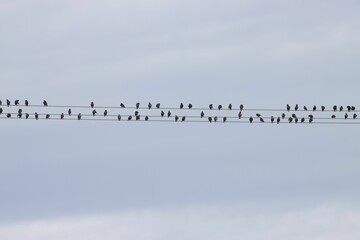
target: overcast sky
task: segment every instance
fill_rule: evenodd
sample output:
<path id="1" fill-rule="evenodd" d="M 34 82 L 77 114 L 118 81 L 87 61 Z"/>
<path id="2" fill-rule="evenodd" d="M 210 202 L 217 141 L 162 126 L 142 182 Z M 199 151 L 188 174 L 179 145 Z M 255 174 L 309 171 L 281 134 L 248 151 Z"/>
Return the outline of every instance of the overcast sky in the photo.
<path id="1" fill-rule="evenodd" d="M 0 119 L 0 239 L 40 240 L 45 239 L 247 239 L 360 239 L 360 196 L 359 127 L 355 125 L 308 125 L 190 124 L 130 122 L 40 121 L 12 121 Z M 210 103 L 237 106 L 241 103 L 250 108 L 284 108 L 286 104 L 315 105 L 360 105 L 360 14 L 360 1 L 303 0 L 299 1 L 274 0 L 270 1 L 213 0 L 183 1 L 147 0 L 98 1 L 92 0 L 62 1 L 0 0 L 0 100 L 28 99 L 31 103 L 40 104 L 44 98 L 51 104 L 66 104 L 87 105 L 92 101 L 100 105 L 111 105 L 156 102 L 175 107 L 181 102 L 191 103 L 196 107 L 205 107 Z"/>

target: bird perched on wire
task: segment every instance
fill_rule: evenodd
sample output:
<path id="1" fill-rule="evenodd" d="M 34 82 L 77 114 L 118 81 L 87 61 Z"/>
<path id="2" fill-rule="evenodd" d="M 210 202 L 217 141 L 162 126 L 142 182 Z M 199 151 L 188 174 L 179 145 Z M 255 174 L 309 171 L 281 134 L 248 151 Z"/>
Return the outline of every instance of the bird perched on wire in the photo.
<path id="1" fill-rule="evenodd" d="M 214 122 L 217 122 L 217 116 L 214 117 Z"/>
<path id="2" fill-rule="evenodd" d="M 210 104 L 209 107 L 210 110 L 214 109 L 213 108 L 213 104 Z"/>
<path id="3" fill-rule="evenodd" d="M 285 119 L 286 116 L 285 113 L 282 113 L 282 119 Z"/>
<path id="4" fill-rule="evenodd" d="M 9 112 L 6 116 L 7 118 L 11 118 L 11 114 Z"/>
<path id="5" fill-rule="evenodd" d="M 222 109 L 222 105 L 218 105 L 218 110 L 221 110 Z"/>
<path id="6" fill-rule="evenodd" d="M 149 111 L 152 107 L 152 105 L 149 101 L 148 106 Z"/>
<path id="7" fill-rule="evenodd" d="M 169 111 L 168 109 L 167 117 L 170 117 L 171 115 L 170 109 Z"/>
<path id="8" fill-rule="evenodd" d="M 261 114 L 257 113 L 256 114 L 257 117 L 261 117 Z"/>
<path id="9" fill-rule="evenodd" d="M 242 111 L 244 107 L 244 105 L 242 103 L 240 106 L 240 111 Z"/>
<path id="10" fill-rule="evenodd" d="M 25 115 L 26 119 L 28 119 L 30 115 L 27 113 Z"/>
<path id="11" fill-rule="evenodd" d="M 351 110 L 351 108 L 348 104 L 347 109 L 349 113 Z"/>
<path id="12" fill-rule="evenodd" d="M 134 114 L 135 116 L 139 115 L 139 112 L 137 111 L 136 110 Z"/>
<path id="13" fill-rule="evenodd" d="M 202 119 L 204 116 L 204 112 L 202 111 L 200 115 Z"/>
<path id="14" fill-rule="evenodd" d="M 121 119 L 121 115 L 119 113 L 117 117 L 118 121 L 122 120 Z"/>
<path id="15" fill-rule="evenodd" d="M 39 116 L 37 112 L 35 112 L 35 119 L 38 120 Z"/>
<path id="16" fill-rule="evenodd" d="M 94 117 L 97 113 L 96 109 L 95 108 L 92 112 L 92 114 Z"/>
<path id="17" fill-rule="evenodd" d="M 25 106 L 28 106 L 29 104 L 28 100 L 25 100 Z"/>
<path id="18" fill-rule="evenodd" d="M 9 99 L 6 100 L 7 104 L 7 107 L 9 107 L 11 103 Z"/>
<path id="19" fill-rule="evenodd" d="M 15 100 L 14 104 L 15 102 L 15 106 L 19 105 L 19 100 Z"/>
<path id="20" fill-rule="evenodd" d="M 316 111 L 317 108 L 315 104 L 313 107 L 313 111 Z"/>
<path id="21" fill-rule="evenodd" d="M 208 117 L 208 121 L 211 123 L 212 122 L 212 118 L 210 117 Z"/>
<path id="22" fill-rule="evenodd" d="M 90 108 L 94 108 L 94 102 L 91 102 L 90 106 L 92 107 Z"/>
<path id="23" fill-rule="evenodd" d="M 165 114 L 164 111 L 161 111 L 161 117 L 164 117 Z"/>
<path id="24" fill-rule="evenodd" d="M 303 116 L 301 119 L 301 123 L 304 123 L 305 122 L 305 118 Z"/>
<path id="25" fill-rule="evenodd" d="M 103 114 L 105 118 L 107 116 L 108 112 L 106 109 Z"/>
<path id="26" fill-rule="evenodd" d="M 289 123 L 291 123 L 293 120 L 293 118 L 291 117 L 288 118 Z"/>
<path id="27" fill-rule="evenodd" d="M 298 119 L 299 118 L 295 117 L 295 123 L 298 123 Z"/>
<path id="28" fill-rule="evenodd" d="M 159 110 L 160 106 L 160 103 L 157 103 L 156 105 L 156 109 L 157 107 Z"/>
<path id="29" fill-rule="evenodd" d="M 309 118 L 309 123 L 312 123 L 313 122 L 313 118 Z"/>
<path id="30" fill-rule="evenodd" d="M 136 109 L 139 109 L 140 105 L 140 103 L 136 103 Z"/>
<path id="31" fill-rule="evenodd" d="M 22 109 L 19 109 L 18 112 L 18 114 L 21 114 L 22 113 Z"/>
<path id="32" fill-rule="evenodd" d="M 140 115 L 136 115 L 135 118 L 135 120 L 140 120 Z"/>
<path id="33" fill-rule="evenodd" d="M 289 112 L 291 108 L 289 104 L 287 104 L 287 111 Z"/>
<path id="34" fill-rule="evenodd" d="M 68 110 L 68 115 L 71 116 L 71 112 L 72 112 L 70 108 Z"/>
<path id="35" fill-rule="evenodd" d="M 192 103 L 188 104 L 188 108 L 191 109 L 192 109 L 192 104 L 190 104 Z"/>
<path id="36" fill-rule="evenodd" d="M 120 107 L 123 108 L 125 108 L 125 105 L 122 103 L 120 103 Z"/>
<path id="37" fill-rule="evenodd" d="M 299 107 L 297 103 L 295 106 L 295 111 L 298 111 Z"/>
<path id="38" fill-rule="evenodd" d="M 46 119 L 49 119 L 50 118 L 50 114 L 46 114 Z"/>
<path id="39" fill-rule="evenodd" d="M 228 107 L 229 110 L 232 110 L 232 104 L 229 104 Z"/>
<path id="40" fill-rule="evenodd" d="M 130 114 L 128 117 L 128 121 L 129 121 L 133 118 L 132 117 Z"/>
<path id="41" fill-rule="evenodd" d="M 325 106 L 321 106 L 321 111 L 324 111 L 325 110 Z"/>
<path id="42" fill-rule="evenodd" d="M 22 113 L 20 111 L 17 116 L 19 117 L 17 118 L 22 118 Z"/>
<path id="43" fill-rule="evenodd" d="M 337 106 L 335 104 L 333 107 L 334 112 L 338 111 L 337 110 Z"/>
<path id="44" fill-rule="evenodd" d="M 147 116 L 145 116 L 145 121 L 148 121 L 149 119 L 149 117 Z"/>
<path id="45" fill-rule="evenodd" d="M 181 120 L 183 123 L 185 121 L 186 117 L 184 115 Z"/>
<path id="46" fill-rule="evenodd" d="M 238 116 L 239 119 L 241 119 L 242 115 L 242 113 L 243 112 L 239 111 Z"/>
<path id="47" fill-rule="evenodd" d="M 339 111 L 342 112 L 343 110 L 343 106 L 340 106 Z"/>
<path id="48" fill-rule="evenodd" d="M 253 118 L 252 115 L 249 119 L 249 122 L 252 123 L 253 122 Z"/>
<path id="49" fill-rule="evenodd" d="M 281 123 L 280 122 L 280 117 L 277 117 L 277 124 Z"/>
<path id="50" fill-rule="evenodd" d="M 356 119 L 357 118 L 357 114 L 355 112 L 353 115 L 353 119 Z"/>
<path id="51" fill-rule="evenodd" d="M 260 118 L 260 122 L 264 123 L 264 120 L 261 116 Z"/>
<path id="52" fill-rule="evenodd" d="M 2 101 L 0 99 L 0 106 L 2 106 Z"/>
<path id="53" fill-rule="evenodd" d="M 345 120 L 348 119 L 348 114 L 346 112 L 344 118 L 345 116 Z"/>
<path id="54" fill-rule="evenodd" d="M 180 103 L 180 109 L 183 109 L 184 106 L 183 103 Z"/>
<path id="55" fill-rule="evenodd" d="M 177 122 L 179 118 L 176 114 L 175 117 L 175 122 Z"/>
<path id="56" fill-rule="evenodd" d="M 274 123 L 274 119 L 275 120 L 273 116 L 271 116 L 271 123 Z"/>
<path id="57" fill-rule="evenodd" d="M 0 109 L 0 114 L 4 113 L 3 112 L 3 109 L 1 107 Z"/>
<path id="58" fill-rule="evenodd" d="M 225 123 L 227 119 L 227 117 L 223 117 L 223 122 Z"/>
<path id="59" fill-rule="evenodd" d="M 302 108 L 306 111 L 308 111 L 307 107 L 305 106 Z"/>
<path id="60" fill-rule="evenodd" d="M 43 104 L 46 108 L 48 105 L 47 101 L 45 100 L 44 99 Z"/>
<path id="61" fill-rule="evenodd" d="M 64 113 L 61 113 L 60 118 L 63 119 L 64 117 Z"/>
<path id="62" fill-rule="evenodd" d="M 331 118 L 334 119 L 337 117 L 334 115 L 332 115 Z"/>
<path id="63" fill-rule="evenodd" d="M 82 117 L 80 112 L 78 115 L 78 120 L 81 120 L 81 116 Z"/>

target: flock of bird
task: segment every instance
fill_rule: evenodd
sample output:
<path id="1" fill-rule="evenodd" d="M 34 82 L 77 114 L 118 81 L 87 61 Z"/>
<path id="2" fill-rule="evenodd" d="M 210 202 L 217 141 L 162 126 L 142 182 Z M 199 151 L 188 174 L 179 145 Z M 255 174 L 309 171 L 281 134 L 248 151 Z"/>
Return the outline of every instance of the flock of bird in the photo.
<path id="1" fill-rule="evenodd" d="M 122 103 L 116 107 L 108 107 L 109 108 L 117 108 L 131 111 L 135 110 L 134 113 L 110 115 L 106 108 L 100 115 L 98 108 L 102 109 L 106 107 L 96 107 L 93 101 L 87 106 L 65 106 L 49 105 L 45 99 L 41 105 L 30 105 L 27 99 L 22 105 L 18 99 L 12 103 L 8 98 L 4 104 L 0 99 L 0 118 L 5 118 L 9 119 L 16 115 L 16 118 L 22 118 L 27 119 L 32 118 L 37 120 L 41 118 L 44 119 L 65 119 L 80 120 L 84 119 L 89 120 L 92 118 L 101 116 L 106 117 L 110 117 L 114 120 L 120 121 L 124 119 L 128 121 L 135 120 L 142 120 L 147 121 L 155 120 L 160 121 L 165 118 L 169 119 L 173 118 L 172 121 L 179 122 L 191 121 L 192 118 L 196 118 L 203 122 L 206 121 L 211 122 L 227 122 L 228 119 L 245 120 L 250 123 L 256 122 L 261 123 L 279 123 L 283 122 L 294 123 L 305 123 L 303 122 L 313 123 L 315 118 L 313 114 L 321 112 L 334 112 L 330 117 L 319 117 L 318 119 L 323 120 L 340 119 L 344 120 L 351 119 L 357 119 L 357 111 L 355 106 L 339 106 L 335 105 L 329 109 L 324 106 L 319 107 L 315 105 L 311 108 L 304 106 L 302 108 L 297 104 L 292 108 L 288 103 L 284 109 L 275 109 L 274 111 L 283 111 L 279 116 L 263 116 L 260 112 L 266 111 L 267 112 L 271 111 L 266 109 L 245 109 L 243 103 L 236 107 L 231 104 L 226 106 L 210 104 L 207 108 L 194 108 L 191 103 L 186 105 L 182 103 L 176 108 L 162 108 L 160 103 L 153 104 L 150 102 L 144 106 L 139 103 L 129 107 Z M 31 108 L 31 107 L 42 108 L 58 107 L 67 108 L 67 113 L 52 113 L 40 114 L 36 112 L 32 113 L 25 112 L 19 107 Z M 201 111 L 198 115 L 192 116 L 178 115 L 170 111 L 185 110 Z M 227 110 L 232 113 L 236 110 L 236 116 L 216 116 L 212 110 L 216 110 L 225 112 L 220 110 Z M 91 112 L 87 114 L 78 113 L 74 115 L 71 107 L 76 108 L 91 108 Z M 149 110 L 158 110 L 157 115 L 141 115 L 140 111 L 144 109 Z M 17 112 L 14 113 L 10 112 L 5 113 L 3 109 L 6 105 L 9 109 L 12 107 L 18 107 Z M 305 116 L 301 116 L 300 112 L 310 112 Z M 249 114 L 244 115 L 244 111 Z M 341 118 L 338 114 L 342 114 Z"/>

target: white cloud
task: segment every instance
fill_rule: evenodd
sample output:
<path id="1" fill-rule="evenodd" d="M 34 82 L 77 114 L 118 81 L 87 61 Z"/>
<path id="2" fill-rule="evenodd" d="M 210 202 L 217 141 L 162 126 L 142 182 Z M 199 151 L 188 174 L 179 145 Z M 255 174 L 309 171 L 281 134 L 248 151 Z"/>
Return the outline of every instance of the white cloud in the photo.
<path id="1" fill-rule="evenodd" d="M 360 239 L 360 211 L 347 208 L 337 205 L 323 205 L 311 209 L 293 210 L 284 210 L 265 208 L 259 209 L 239 207 L 198 207 L 174 209 L 165 209 L 137 211 L 104 215 L 99 215 L 54 219 L 49 219 L 9 224 L 0 226 L 0 238 L 9 240 L 18 239 L 26 240 L 59 239 L 86 239 L 90 240 L 97 239 L 194 239 L 278 239 L 311 239 L 315 240 L 325 239 L 329 240 L 344 239 Z"/>

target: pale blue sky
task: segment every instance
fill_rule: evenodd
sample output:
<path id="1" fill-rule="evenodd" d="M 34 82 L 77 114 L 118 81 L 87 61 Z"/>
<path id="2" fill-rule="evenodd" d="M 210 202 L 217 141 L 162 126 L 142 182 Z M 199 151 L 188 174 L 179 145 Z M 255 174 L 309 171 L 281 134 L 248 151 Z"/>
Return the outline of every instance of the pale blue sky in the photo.
<path id="1" fill-rule="evenodd" d="M 0 239 L 9 239 L 112 239 L 236 239 L 240 236 L 246 239 L 297 239 L 351 239 L 359 239 L 360 217 L 358 184 L 360 180 L 359 145 L 359 126 L 285 125 L 188 124 L 154 123 L 9 121 L 1 120 L 0 125 Z M 122 1 L 12 1 L 0 1 L 0 99 L 28 99 L 33 103 L 41 103 L 44 98 L 54 104 L 87 104 L 91 101 L 103 105 L 160 102 L 169 106 L 191 102 L 195 106 L 206 106 L 210 103 L 227 105 L 243 103 L 254 108 L 282 108 L 288 104 L 359 105 L 360 22 L 358 1 L 211 1 L 164 1 L 160 0 Z"/>

